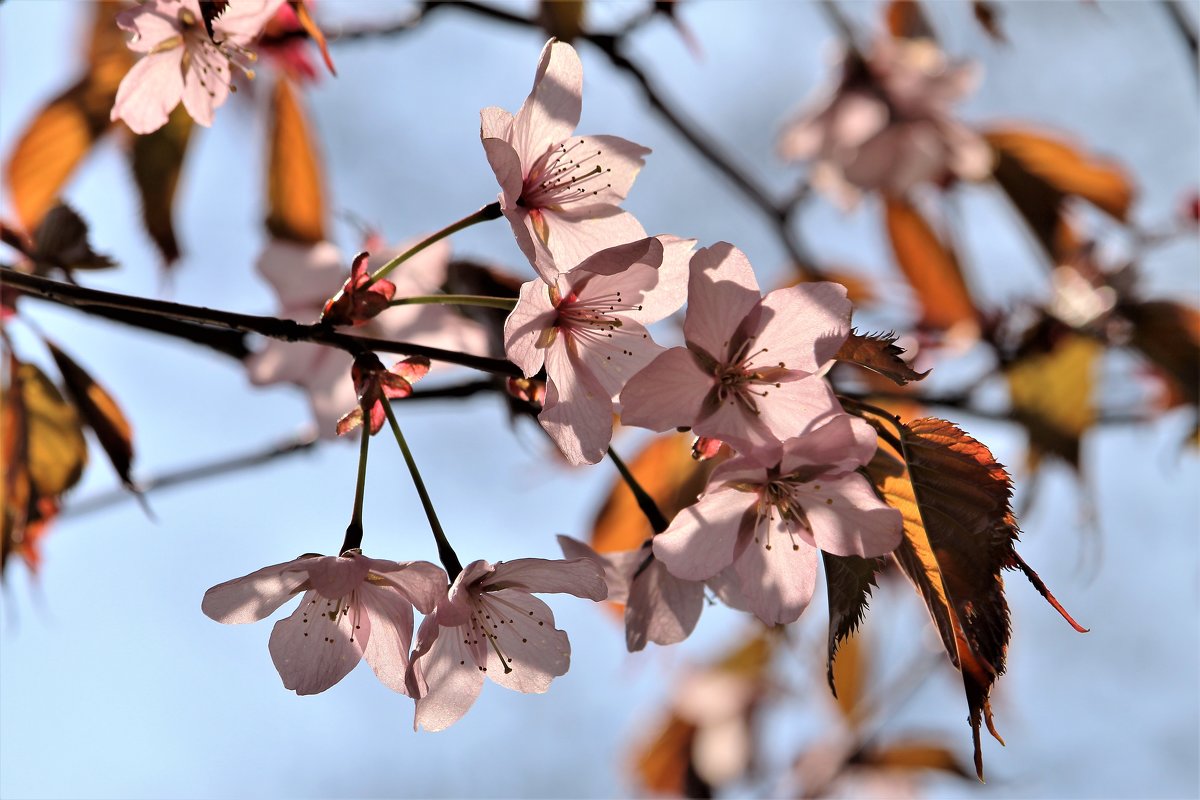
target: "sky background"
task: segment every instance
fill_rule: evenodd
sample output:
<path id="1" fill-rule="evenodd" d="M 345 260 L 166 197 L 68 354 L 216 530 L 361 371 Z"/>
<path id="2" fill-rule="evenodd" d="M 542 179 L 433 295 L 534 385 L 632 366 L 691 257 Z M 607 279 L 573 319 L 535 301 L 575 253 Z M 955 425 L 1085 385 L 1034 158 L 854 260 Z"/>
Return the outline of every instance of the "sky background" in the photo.
<path id="1" fill-rule="evenodd" d="M 632 792 L 624 764 L 669 697 L 676 668 L 727 647 L 746 624 L 740 616 L 710 607 L 688 643 L 628 656 L 620 629 L 597 607 L 571 597 L 547 597 L 572 643 L 572 669 L 543 696 L 523 696 L 488 683 L 471 713 L 445 733 L 412 733 L 412 702 L 383 688 L 365 666 L 322 695 L 300 698 L 283 689 L 266 650 L 271 623 L 222 627 L 199 613 L 207 587 L 308 551 L 332 552 L 341 541 L 353 495 L 356 447 L 333 444 L 258 469 L 152 495 L 156 524 L 131 502 L 55 523 L 36 581 L 18 564 L 6 577 L 0 615 L 0 796 L 13 797 L 617 796 Z M 1197 457 L 1179 447 L 1189 421 L 1176 413 L 1153 424 L 1096 430 L 1083 442 L 1084 480 L 1051 466 L 1023 526 L 1022 554 L 1091 633 L 1077 636 L 1018 575 L 1007 582 L 1014 623 L 1009 665 L 992 701 L 1007 747 L 984 741 L 990 783 L 976 794 L 995 797 L 1193 797 L 1200 793 L 1200 552 Z M 494 199 L 497 188 L 478 141 L 478 110 L 493 104 L 515 111 L 528 91 L 544 37 L 448 11 L 401 38 L 334 46 L 339 79 L 323 78 L 307 97 L 322 143 L 332 209 L 365 218 L 394 242 L 438 228 Z M 1011 47 L 995 45 L 975 26 L 965 3 L 931 8 L 946 50 L 981 62 L 985 81 L 959 111 L 970 122 L 1003 121 L 1063 130 L 1127 165 L 1142 189 L 1133 216 L 1146 226 L 1167 222 L 1200 175 L 1195 67 L 1157 3 L 1002 3 Z M 826 80 L 835 40 L 819 9 L 800 2 L 694 2 L 680 9 L 705 51 L 697 62 L 662 19 L 639 32 L 632 52 L 673 100 L 764 184 L 783 194 L 803 173 L 773 156 L 779 126 Z M 464 560 L 558 555 L 554 533 L 584 536 L 615 475 L 608 464 L 568 471 L 554 463 L 536 430 L 511 424 L 494 398 L 404 408 L 401 418 L 447 532 Z M 116 395 L 136 428 L 136 474 L 145 476 L 277 442 L 307 425 L 307 404 L 291 387 L 255 389 L 228 358 L 31 301 L 21 305 Z M 213 129 L 196 132 L 180 191 L 177 218 L 184 254 L 168 291 L 181 302 L 270 314 L 275 300 L 252 266 L 266 239 L 262 226 L 266 83 L 222 106 Z M 747 253 L 765 287 L 785 279 L 784 255 L 763 219 L 646 108 L 631 82 L 584 44 L 585 96 L 580 132 L 618 134 L 654 149 L 627 203 L 648 231 L 734 242 Z M 10 0 L 0 7 L 0 155 L 6 156 L 35 111 L 76 77 L 87 4 Z M 91 224 L 95 249 L 115 256 L 122 268 L 87 276 L 88 285 L 146 296 L 162 290 L 157 256 L 139 226 L 137 202 L 117 137 L 109 136 L 72 180 L 65 195 Z M 978 187 L 961 200 L 971 285 L 995 305 L 1048 291 L 1048 281 L 1026 235 L 994 190 Z M 875 201 L 847 215 L 818 198 L 802 213 L 801 230 L 819 258 L 881 278 L 887 310 L 857 318 L 873 327 L 902 324 L 910 297 L 891 265 Z M 395 448 L 382 436 L 372 449 L 363 549 L 381 558 L 437 560 L 419 504 Z M 873 601 L 866 632 L 879 650 L 883 681 L 937 645 L 911 590 L 904 586 Z M 970 736 L 958 675 L 941 669 L 883 727 L 885 734 L 917 730 L 949 741 L 969 764 Z M 828 694 L 820 690 L 787 702 L 766 723 L 768 757 L 781 765 L 832 724 Z M 1147 294 L 1198 303 L 1195 237 L 1153 251 L 1143 262 Z M 494 221 L 454 237 L 455 253 L 501 264 L 530 277 L 506 224 Z M 1017 428 L 963 415 L 953 419 L 1013 467 L 1021 500 L 1024 438 Z M 820 673 L 825 611 L 819 599 L 802 619 L 789 669 L 797 684 Z M 325 3 L 328 19 L 398 19 L 406 5 Z M 108 491 L 116 479 L 97 450 L 74 500 Z M 1108 398 L 1126 398 L 1131 362 L 1112 359 L 1103 389 Z M 597 28 L 640 7 L 614 3 L 594 11 Z M 929 782 L 934 795 L 961 796 L 969 784 Z M 357 245 L 354 228 L 338 222 L 337 239 L 348 253 Z M 21 355 L 41 360 L 34 339 L 21 336 Z M 846 4 L 867 25 L 875 6 Z M 622 452 L 635 452 L 637 432 L 617 439 Z"/>

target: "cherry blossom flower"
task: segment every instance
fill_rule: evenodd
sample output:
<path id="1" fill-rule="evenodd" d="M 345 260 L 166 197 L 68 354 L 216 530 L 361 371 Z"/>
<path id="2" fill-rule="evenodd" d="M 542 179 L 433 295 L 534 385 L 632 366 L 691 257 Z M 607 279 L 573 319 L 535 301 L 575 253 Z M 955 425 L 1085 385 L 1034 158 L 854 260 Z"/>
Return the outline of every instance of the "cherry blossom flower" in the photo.
<path id="1" fill-rule="evenodd" d="M 307 555 L 285 563 L 273 565 L 210 588 L 203 597 L 202 610 L 210 618 L 229 625 L 263 620 L 296 594 L 304 592 L 299 606 L 290 616 L 275 623 L 269 642 L 270 654 L 286 688 L 303 695 L 319 693 L 335 685 L 364 658 L 384 685 L 407 695 L 405 679 L 414 623 L 413 606 L 425 614 L 432 611 L 447 582 L 445 572 L 429 562 L 399 562 L 369 558 L 354 549 L 340 556 Z"/>
<path id="2" fill-rule="evenodd" d="M 611 438 L 614 401 L 630 378 L 664 350 L 649 337 L 645 326 L 679 309 L 685 298 L 688 260 L 694 241 L 662 235 L 599 251 L 566 273 L 555 273 L 549 285 L 539 278 L 522 285 L 518 302 L 505 324 L 505 353 L 529 378 L 545 367 L 549 381 L 539 421 L 572 464 L 595 463 L 603 457 Z"/>
<path id="3" fill-rule="evenodd" d="M 781 461 L 768 468 L 749 458 L 737 458 L 720 465 L 711 475 L 707 490 L 697 503 L 678 513 L 667 530 L 653 538 L 653 552 L 674 576 L 690 580 L 706 580 L 720 598 L 733 607 L 751 612 L 767 624 L 787 624 L 798 618 L 811 599 L 816 578 L 818 549 L 835 555 L 873 557 L 889 553 L 901 543 L 901 514 L 878 498 L 868 481 L 854 470 L 868 462 L 876 450 L 876 434 L 868 423 L 846 414 L 838 414 L 804 435 L 784 442 Z"/>
<path id="4" fill-rule="evenodd" d="M 357 357 L 351 370 L 352 380 L 358 393 L 358 405 L 339 420 L 336 427 L 338 436 L 344 435 L 363 423 L 365 409 L 369 411 L 370 434 L 374 435 L 381 429 L 387 414 L 382 404 L 390 400 L 406 398 L 412 394 L 412 385 L 430 371 L 430 360 L 422 356 L 413 356 L 397 362 L 390 370 L 385 370 L 378 357 L 371 353 L 366 353 Z"/>
<path id="5" fill-rule="evenodd" d="M 786 126 L 779 139 L 779 153 L 789 160 L 814 160 L 813 183 L 847 208 L 857 200 L 858 189 L 901 195 L 923 182 L 942 182 L 952 176 L 978 181 L 990 174 L 993 164 L 992 150 L 981 136 L 950 116 L 949 107 L 974 89 L 980 73 L 974 64 L 950 61 L 929 39 L 902 40 L 879 38 L 866 59 L 852 52 L 846 55 L 840 84 Z"/>
<path id="6" fill-rule="evenodd" d="M 848 334 L 851 306 L 843 286 L 827 282 L 798 284 L 761 296 L 750 263 L 742 252 L 726 242 L 699 250 L 691 259 L 687 314 L 684 326 L 686 346 L 667 350 L 629 380 L 621 394 L 622 423 L 662 431 L 677 427 L 691 427 L 697 436 L 722 440 L 744 455 L 753 454 L 765 464 L 778 459 L 780 442 L 804 432 L 816 421 L 841 409 L 822 375 Z"/>
<path id="7" fill-rule="evenodd" d="M 165 124 L 171 111 L 181 102 L 194 120 L 204 126 L 211 126 L 216 108 L 223 104 L 231 90 L 231 65 L 254 77 L 250 67 L 256 56 L 247 49 L 285 0 L 230 0 L 224 10 L 213 20 L 211 38 L 199 0 L 149 0 L 117 15 L 119 27 L 134 33 L 127 45 L 131 50 L 145 54 L 121 80 L 110 116 L 111 120 L 123 119 L 136 134 L 151 133 Z"/>
<path id="8" fill-rule="evenodd" d="M 704 583 L 677 578 L 667 571 L 662 562 L 654 557 L 648 540 L 642 547 L 635 550 L 599 553 L 583 542 L 559 534 L 558 541 L 566 558 L 590 558 L 603 569 L 609 592 L 607 600 L 625 605 L 625 627 L 627 651 L 632 652 L 643 650 L 648 642 L 664 645 L 675 644 L 687 638 L 695 628 L 704 604 Z"/>
<path id="9" fill-rule="evenodd" d="M 342 350 L 312 343 L 272 340 L 245 361 L 251 382 L 258 385 L 286 382 L 305 388 L 320 436 L 335 439 L 338 419 L 356 403 L 357 393 L 350 374 L 353 358 Z M 345 281 L 345 260 L 336 246 L 325 241 L 309 247 L 276 239 L 260 257 L 256 268 L 279 296 L 279 316 L 307 323 L 316 321 L 325 302 Z M 487 356 L 488 341 L 483 327 L 440 304 L 389 307 L 354 332 L 367 336 L 402 341 Z M 445 280 L 451 246 L 445 241 L 436 243 L 410 259 L 391 274 L 399 296 L 423 295 L 437 290 Z"/>
<path id="10" fill-rule="evenodd" d="M 582 67 L 576 52 L 570 45 L 551 39 L 542 50 L 531 93 L 515 116 L 495 106 L 481 110 L 481 139 L 488 159 L 502 189 L 499 202 L 523 253 L 546 282 L 554 282 L 557 264 L 578 264 L 600 249 L 644 238 L 647 233 L 632 215 L 619 208 L 650 150 L 621 138 L 608 135 L 588 136 L 572 135 L 580 117 L 582 98 Z"/>
<path id="11" fill-rule="evenodd" d="M 504 687 L 526 693 L 544 693 L 554 677 L 564 675 L 570 664 L 570 646 L 566 633 L 555 628 L 552 611 L 531 592 L 568 593 L 598 602 L 609 594 L 601 570 L 592 559 L 552 560 L 529 558 L 493 564 L 480 560 L 467 565 L 420 626 L 408 673 L 409 693 L 416 699 L 414 730 L 420 726 L 432 732 L 444 729 L 462 717 L 478 697 L 485 676 Z"/>

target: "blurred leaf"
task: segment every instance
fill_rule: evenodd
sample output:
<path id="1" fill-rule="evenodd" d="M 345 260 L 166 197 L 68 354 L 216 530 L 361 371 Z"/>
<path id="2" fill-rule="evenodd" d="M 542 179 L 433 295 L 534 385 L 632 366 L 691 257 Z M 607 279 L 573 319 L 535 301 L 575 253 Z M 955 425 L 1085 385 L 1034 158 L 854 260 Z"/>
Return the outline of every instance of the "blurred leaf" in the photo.
<path id="1" fill-rule="evenodd" d="M 697 731 L 696 726 L 673 715 L 668 718 L 655 738 L 635 755 L 634 770 L 640 785 L 651 793 L 680 797 L 713 797 L 713 791 L 696 772 L 692 763 L 692 745 Z"/>
<path id="2" fill-rule="evenodd" d="M 1000 570 L 1019 568 L 1033 581 L 1035 577 L 1013 549 L 1019 532 L 1010 507 L 1011 483 L 1008 475 L 984 445 L 945 420 L 927 418 L 900 425 L 902 460 L 881 447 L 867 470 L 887 502 L 902 512 L 905 536 L 893 557 L 920 593 L 952 662 L 962 672 L 973 736 L 976 772 L 983 779 L 980 725 L 985 721 L 992 736 L 1003 743 L 992 722 L 989 697 L 992 685 L 1004 670 L 1006 649 L 1010 633 L 1009 615 Z M 1077 630 L 1081 630 L 1038 579 L 1034 585 Z"/>
<path id="3" fill-rule="evenodd" d="M 275 237 L 304 244 L 314 244 L 325 239 L 325 211 L 321 174 L 321 164 L 309 123 L 292 86 L 286 79 L 280 78 L 275 83 L 271 114 L 270 149 L 267 180 L 269 213 L 266 222 L 267 231 Z"/>
<path id="4" fill-rule="evenodd" d="M 922 38 L 936 40 L 936 35 L 923 9 L 917 0 L 892 0 L 886 5 L 885 20 L 889 32 L 894 38 L 917 39 Z"/>
<path id="5" fill-rule="evenodd" d="M 1035 470 L 1044 454 L 1059 456 L 1074 468 L 1078 469 L 1080 440 L 1094 422 L 1096 416 L 1093 401 L 1094 373 L 1098 359 L 1104 351 L 1103 345 L 1091 338 L 1073 333 L 1066 333 L 1058 338 L 1048 349 L 1025 354 L 1004 369 L 1008 383 L 1013 415 L 1029 432 L 1029 467 Z"/>
<path id="6" fill-rule="evenodd" d="M 1064 198 L 1077 195 L 1122 221 L 1126 221 L 1135 192 L 1134 187 L 1124 170 L 1114 162 L 1083 154 L 1062 141 L 1021 129 L 996 129 L 983 134 L 997 155 L 994 177 L 1031 229 L 1038 241 L 1054 263 L 1061 263 L 1074 254 L 1078 247 L 1076 237 L 1063 218 L 1062 209 Z"/>
<path id="7" fill-rule="evenodd" d="M 864 616 L 872 589 L 876 585 L 876 576 L 883 568 L 886 562 L 881 558 L 863 558 L 855 556 L 838 556 L 822 552 L 828 593 L 830 618 L 828 644 L 827 677 L 830 689 L 849 718 L 848 712 L 860 699 L 861 682 L 857 680 L 851 682 L 846 673 L 853 675 L 859 671 L 856 664 L 853 668 L 840 666 L 837 658 L 843 639 L 849 645 L 856 641 L 850 636 L 856 631 Z M 839 694 L 838 685 L 844 688 Z"/>
<path id="8" fill-rule="evenodd" d="M 885 200 L 885 218 L 887 230 L 896 261 L 912 287 L 923 310 L 920 325 L 936 329 L 948 329 L 959 323 L 976 320 L 977 314 L 966 286 L 957 258 L 949 247 L 942 242 L 918 210 L 906 200 L 888 196 Z"/>
<path id="9" fill-rule="evenodd" d="M 19 362 L 11 355 L 8 364 L 8 382 L 1 397 L 4 467 L 3 528 L 0 543 L 0 566 L 5 565 L 12 554 L 19 553 L 34 567 L 37 559 L 34 543 L 57 512 L 59 496 L 78 481 L 86 462 L 86 444 L 75 409 L 63 399 L 55 385 L 34 365 Z"/>
<path id="10" fill-rule="evenodd" d="M 166 124 L 154 132 L 134 138 L 130 155 L 132 170 L 142 203 L 142 217 L 148 233 L 162 255 L 165 265 L 170 266 L 180 254 L 173 222 L 174 199 L 194 122 L 181 104 L 171 114 Z"/>
<path id="11" fill-rule="evenodd" d="M 122 3 L 94 3 L 95 14 L 92 35 L 89 43 L 87 73 L 44 107 L 20 136 L 4 168 L 4 178 L 17 218 L 26 231 L 33 230 L 56 201 L 65 183 L 98 139 L 111 126 L 109 116 L 120 81 L 132 65 L 135 58 L 125 45 L 124 36 L 114 21 Z"/>
<path id="12" fill-rule="evenodd" d="M 311 15 L 304 0 L 290 0 L 290 4 L 296 15 L 297 20 L 302 28 L 317 45 L 327 68 L 332 75 L 336 76 L 336 70 L 329 52 L 326 37 Z"/>
<path id="13" fill-rule="evenodd" d="M 571 43 L 582 34 L 586 8 L 586 0 L 543 0 L 539 3 L 538 22 L 547 34 L 564 42 Z"/>
<path id="14" fill-rule="evenodd" d="M 134 485 L 130 473 L 134 452 L 132 438 L 132 429 L 126 417 L 110 394 L 100 385 L 80 366 L 51 342 L 47 341 L 47 345 L 63 377 L 66 389 L 86 424 L 91 427 L 121 480 L 126 487 L 133 489 Z"/>
<path id="15" fill-rule="evenodd" d="M 959 760 L 950 749 L 940 744 L 915 740 L 904 740 L 886 746 L 867 749 L 857 753 L 852 761 L 853 765 L 883 769 L 932 770 L 944 772 L 966 779 L 971 778 L 971 773 Z"/>
<path id="16" fill-rule="evenodd" d="M 71 207 L 60 203 L 49 209 L 33 233 L 31 246 L 26 254 L 34 263 L 36 273 L 44 274 L 51 268 L 61 269 L 68 273 L 76 269 L 103 269 L 115 266 L 114 262 L 107 256 L 95 253 L 91 248 L 87 223 Z"/>
<path id="17" fill-rule="evenodd" d="M 669 520 L 683 508 L 695 502 L 720 458 L 697 462 L 691 458 L 691 435 L 681 433 L 670 433 L 655 438 L 628 463 L 631 472 Z M 616 478 L 594 521 L 589 542 L 598 553 L 636 549 L 652 534 L 652 530 L 632 493 L 621 479 Z"/>
<path id="18" fill-rule="evenodd" d="M 1132 325 L 1130 344 L 1139 350 L 1166 375 L 1172 387 L 1172 395 L 1177 403 L 1200 405 L 1200 310 L 1178 303 L 1169 301 L 1150 301 L 1122 304 L 1118 310 Z"/>
<path id="19" fill-rule="evenodd" d="M 852 329 L 850 334 L 836 355 L 837 360 L 856 364 L 886 377 L 900 385 L 904 385 L 911 381 L 919 381 L 928 375 L 928 371 L 921 373 L 916 372 L 901 357 L 905 350 L 895 345 L 898 337 L 894 334 L 861 334 Z"/>
<path id="20" fill-rule="evenodd" d="M 505 272 L 482 263 L 469 260 L 455 259 L 448 264 L 446 280 L 442 288 L 447 294 L 461 294 L 517 298 L 522 281 Z M 504 342 L 503 327 L 509 312 L 498 309 L 474 306 L 459 306 L 458 312 L 483 325 L 487 333 L 491 355 L 502 357 L 504 353 Z"/>
<path id="21" fill-rule="evenodd" d="M 972 0 L 972 9 L 975 20 L 989 37 L 999 43 L 1008 44 L 1008 39 L 1000 25 L 1001 12 L 997 5 L 989 0 Z"/>
<path id="22" fill-rule="evenodd" d="M 1135 191 L 1127 172 L 1116 162 L 1079 151 L 1066 142 L 1048 135 L 1020 129 L 994 129 L 985 133 L 985 138 L 996 150 L 1017 160 L 1025 170 L 1041 179 L 1062 194 L 1077 196 L 1091 203 L 1120 221 L 1126 221 Z"/>

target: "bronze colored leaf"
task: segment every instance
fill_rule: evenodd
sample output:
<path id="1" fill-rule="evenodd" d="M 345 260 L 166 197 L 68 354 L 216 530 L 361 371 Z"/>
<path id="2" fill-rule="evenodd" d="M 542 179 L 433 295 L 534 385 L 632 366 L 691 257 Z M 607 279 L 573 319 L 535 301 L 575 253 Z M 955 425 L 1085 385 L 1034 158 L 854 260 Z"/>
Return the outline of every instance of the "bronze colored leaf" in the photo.
<path id="1" fill-rule="evenodd" d="M 902 386 L 912 381 L 919 381 L 928 375 L 929 371 L 918 373 L 901 357 L 905 350 L 895 345 L 898 337 L 894 333 L 882 334 L 860 334 L 853 328 L 850 334 L 836 355 L 837 360 L 856 364 L 886 377 Z"/>
<path id="2" fill-rule="evenodd" d="M 585 0 L 542 0 L 539 5 L 538 22 L 548 35 L 568 43 L 572 42 L 583 33 L 586 4 Z"/>
<path id="3" fill-rule="evenodd" d="M 1096 415 L 1093 401 L 1094 373 L 1098 360 L 1105 347 L 1094 339 L 1073 333 L 1064 333 L 1046 350 L 1024 354 L 1005 369 L 1013 415 L 1029 432 L 1029 467 L 1035 470 L 1044 455 L 1055 455 L 1074 467 L 1078 469 L 1080 440 L 1094 422 Z"/>
<path id="4" fill-rule="evenodd" d="M 81 423 L 74 407 L 66 401 L 53 382 L 34 364 L 20 364 L 18 372 L 27 429 L 27 459 L 32 485 L 38 494 L 46 496 L 58 496 L 73 486 L 80 478 L 87 461 L 87 451 Z"/>
<path id="5" fill-rule="evenodd" d="M 130 155 L 132 170 L 142 203 L 142 217 L 148 233 L 162 255 L 165 265 L 169 266 L 179 257 L 180 253 L 173 222 L 174 199 L 194 122 L 181 104 L 171 114 L 166 124 L 154 132 L 134 138 Z"/>
<path id="6" fill-rule="evenodd" d="M 936 234 L 920 212 L 909 201 L 889 196 L 885 201 L 885 222 L 895 259 L 913 289 L 922 308 L 921 326 L 943 330 L 964 322 L 974 321 L 977 315 L 955 254 Z"/>
<path id="7" fill-rule="evenodd" d="M 881 769 L 930 770 L 945 772 L 963 778 L 969 778 L 972 774 L 959 760 L 950 749 L 938 743 L 915 740 L 906 740 L 880 747 L 867 749 L 857 753 L 851 763 L 857 766 Z"/>
<path id="8" fill-rule="evenodd" d="M 1132 325 L 1130 344 L 1139 350 L 1166 375 L 1172 386 L 1172 394 L 1177 403 L 1200 404 L 1200 310 L 1172 301 L 1149 301 L 1121 305 L 1119 311 Z"/>
<path id="9" fill-rule="evenodd" d="M 313 244 L 325 239 L 325 211 L 320 161 L 312 131 L 299 99 L 290 83 L 282 77 L 276 81 L 273 95 L 267 182 L 269 210 L 266 225 L 268 232 L 275 237 L 304 244 Z"/>
<path id="10" fill-rule="evenodd" d="M 893 557 L 922 596 L 951 661 L 962 672 L 974 742 L 976 773 L 983 780 L 980 727 L 984 721 L 994 737 L 1003 742 L 993 724 L 989 701 L 990 689 L 1003 670 L 1010 631 L 1009 615 L 1000 570 L 1022 567 L 1014 546 L 1019 531 L 1010 507 L 1011 483 L 1007 474 L 985 446 L 945 420 L 927 418 L 899 425 L 903 461 L 881 448 L 867 470 L 888 503 L 902 512 L 905 537 Z M 1082 630 L 1055 600 L 1051 603 L 1078 630 Z"/>
<path id="11" fill-rule="evenodd" d="M 36 228 L 45 213 L 54 205 L 65 183 L 98 139 L 110 126 L 109 116 L 120 81 L 133 63 L 133 54 L 126 48 L 123 34 L 114 22 L 121 3 L 95 3 L 95 20 L 89 48 L 89 60 L 87 73 L 42 109 L 20 136 L 4 169 L 4 181 L 9 191 L 17 218 L 27 232 Z"/>
<path id="12" fill-rule="evenodd" d="M 62 375 L 68 393 L 86 423 L 94 432 L 118 475 L 125 486 L 133 490 L 134 485 L 130 472 L 134 455 L 131 426 L 112 396 L 79 365 L 52 343 L 46 342 Z"/>
<path id="13" fill-rule="evenodd" d="M 57 268 L 69 273 L 77 269 L 89 270 L 110 268 L 116 265 L 111 259 L 92 250 L 89 240 L 89 230 L 86 222 L 70 206 L 60 203 L 48 210 L 34 231 L 31 246 L 25 253 L 34 263 L 36 273 L 45 274 L 49 269 Z"/>
<path id="14" fill-rule="evenodd" d="M 936 41 L 936 35 L 923 9 L 917 0 L 891 0 L 888 4 L 885 11 L 885 20 L 889 32 L 894 38 L 917 39 L 925 38 Z"/>
<path id="15" fill-rule="evenodd" d="M 845 687 L 846 680 L 840 671 L 835 675 L 835 667 L 839 670 L 837 658 L 841 644 L 856 631 L 865 614 L 872 588 L 877 585 L 876 576 L 886 564 L 883 558 L 863 558 L 855 556 L 838 556 L 822 552 L 828 594 L 830 619 L 828 643 L 827 678 L 831 691 L 845 710 L 858 702 L 858 682 L 846 698 L 838 692 L 838 685 Z M 855 640 L 851 637 L 846 644 L 850 644 Z"/>
<path id="16" fill-rule="evenodd" d="M 668 521 L 683 508 L 695 502 L 720 458 L 697 462 L 691 458 L 691 436 L 683 433 L 671 433 L 657 437 L 628 463 L 629 469 L 648 494 L 652 497 Z M 618 476 L 596 517 L 589 540 L 596 552 L 609 552 L 636 549 L 652 534 L 652 530 L 632 493 Z"/>
<path id="17" fill-rule="evenodd" d="M 1038 178 L 1063 195 L 1080 197 L 1121 221 L 1126 221 L 1136 191 L 1130 178 L 1122 166 L 1113 161 L 1082 152 L 1067 142 L 1047 134 L 1021 129 L 994 129 L 984 134 L 987 141 L 1001 154 L 1015 159 L 1025 171 Z"/>
<path id="18" fill-rule="evenodd" d="M 990 38 L 999 43 L 1008 44 L 1008 39 L 1000 25 L 1001 12 L 995 3 L 990 0 L 972 0 L 972 9 L 975 20 Z"/>

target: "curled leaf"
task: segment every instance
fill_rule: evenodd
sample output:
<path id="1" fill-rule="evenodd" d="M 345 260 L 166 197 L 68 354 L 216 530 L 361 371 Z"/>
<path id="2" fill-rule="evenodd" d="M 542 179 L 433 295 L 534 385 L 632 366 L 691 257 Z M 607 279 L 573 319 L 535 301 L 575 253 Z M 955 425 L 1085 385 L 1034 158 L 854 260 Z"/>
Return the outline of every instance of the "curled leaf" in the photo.
<path id="1" fill-rule="evenodd" d="M 853 329 L 834 358 L 840 361 L 853 363 L 884 376 L 901 385 L 920 380 L 928 375 L 929 371 L 918 373 L 901 357 L 905 350 L 895 345 L 898 337 L 894 333 L 882 334 L 860 334 Z"/>

